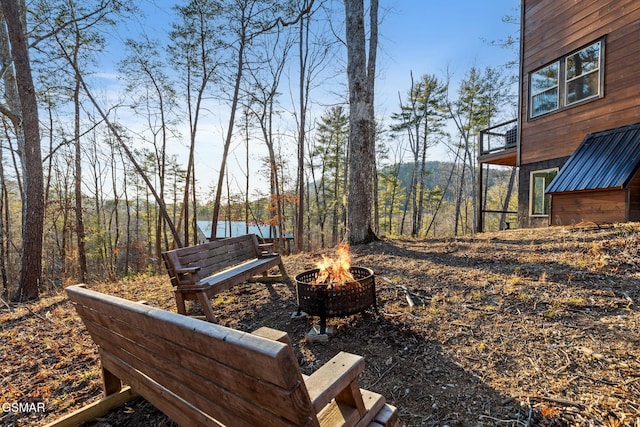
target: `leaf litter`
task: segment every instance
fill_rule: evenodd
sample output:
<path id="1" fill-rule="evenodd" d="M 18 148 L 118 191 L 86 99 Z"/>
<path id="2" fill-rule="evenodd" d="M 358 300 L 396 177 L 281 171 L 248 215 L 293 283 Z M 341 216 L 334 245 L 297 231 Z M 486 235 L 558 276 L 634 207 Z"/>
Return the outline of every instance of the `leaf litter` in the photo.
<path id="1" fill-rule="evenodd" d="M 360 377 L 361 387 L 377 391 L 398 408 L 402 426 L 640 426 L 640 224 L 633 223 L 601 228 L 556 228 L 515 230 L 444 239 L 382 241 L 352 248 L 353 265 L 369 267 L 375 271 L 378 310 L 327 321 L 335 332 L 326 343 L 307 342 L 305 336 L 319 318 L 291 319 L 297 307 L 294 287 L 287 283 L 239 285 L 212 300 L 221 324 L 248 332 L 265 325 L 288 332 L 303 372 L 308 375 L 341 350 L 365 355 L 366 369 Z M 0 426 L 35 426 L 50 422 L 101 397 L 100 370 L 97 350 L 63 292 L 32 303 L 0 306 L 0 406 L 17 402 L 43 402 L 44 412 L 0 412 Z M 158 276 L 91 285 L 96 290 L 175 311 L 172 288 L 166 276 Z M 86 425 L 99 426 L 175 425 L 169 419 L 141 398 Z M 292 276 L 313 267 L 331 249 L 287 256 L 283 261 Z M 200 309 L 195 303 L 188 308 L 196 315 Z"/>

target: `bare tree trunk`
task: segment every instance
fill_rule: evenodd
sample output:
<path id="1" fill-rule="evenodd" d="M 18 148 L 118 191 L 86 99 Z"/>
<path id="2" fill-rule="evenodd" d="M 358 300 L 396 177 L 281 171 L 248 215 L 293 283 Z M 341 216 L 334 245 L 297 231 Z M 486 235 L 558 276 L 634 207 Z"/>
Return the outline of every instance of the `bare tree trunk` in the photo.
<path id="1" fill-rule="evenodd" d="M 477 231 L 477 199 L 476 186 L 472 183 L 470 191 L 470 195 L 472 206 L 472 232 L 474 235 Z M 471 141 L 468 139 L 466 145 L 465 143 L 466 157 L 468 162 L 469 172 L 469 176 L 473 179 L 476 175 L 476 162 L 475 158 L 472 153 L 476 150 L 472 150 L 470 145 Z"/>
<path id="2" fill-rule="evenodd" d="M 235 117 L 239 100 L 239 96 L 240 88 L 245 67 L 244 59 L 245 51 L 251 41 L 261 34 L 267 33 L 278 26 L 286 27 L 285 26 L 294 25 L 306 14 L 308 14 L 313 5 L 314 0 L 310 0 L 306 8 L 303 8 L 295 19 L 289 22 L 285 22 L 280 18 L 267 25 L 260 25 L 258 29 L 253 33 L 249 33 L 250 27 L 256 17 L 252 15 L 252 2 L 245 0 L 241 2 L 236 2 L 236 8 L 240 9 L 239 25 L 238 32 L 238 47 L 234 86 L 231 104 L 230 114 L 220 167 L 219 176 L 213 208 L 212 229 L 212 234 L 217 226 L 218 216 L 220 212 L 220 204 L 222 193 L 222 182 L 224 177 L 229 149 L 232 141 L 233 131 L 235 124 Z"/>
<path id="3" fill-rule="evenodd" d="M 110 144 L 110 157 L 112 162 L 111 169 L 111 174 L 113 197 L 113 209 L 110 217 L 108 230 L 110 231 L 105 239 L 108 245 L 107 251 L 108 261 L 108 270 L 109 277 L 113 278 L 117 277 L 118 267 L 118 256 L 120 252 L 119 248 L 121 231 L 119 214 L 120 198 L 118 193 L 118 189 L 116 171 L 116 151 L 114 145 Z M 125 248 L 125 263 L 127 263 L 129 258 L 130 226 L 130 208 L 129 204 L 127 180 L 123 183 L 124 200 L 124 204 L 127 220 L 125 232 L 126 233 Z M 121 163 L 125 164 L 121 150 L 119 152 L 121 159 Z M 104 211 L 105 207 L 100 208 Z"/>
<path id="4" fill-rule="evenodd" d="M 247 235 L 249 231 L 250 211 L 250 202 L 249 198 L 250 184 L 250 152 L 249 148 L 250 144 L 249 131 L 249 112 L 245 110 L 245 149 L 246 147 L 245 158 L 246 163 L 245 165 L 246 169 L 245 184 L 245 232 Z"/>
<path id="5" fill-rule="evenodd" d="M 465 180 L 465 174 L 467 165 L 466 162 L 467 151 L 465 149 L 464 156 L 462 162 L 462 170 L 459 178 L 460 180 L 458 185 L 456 201 L 455 208 L 455 216 L 454 235 L 457 236 L 459 231 L 459 221 L 461 218 L 461 207 L 463 196 Z"/>
<path id="6" fill-rule="evenodd" d="M 95 99 L 76 67 L 75 71 L 78 75 L 85 93 L 98 112 L 100 116 L 105 122 L 127 157 L 131 162 L 139 176 L 141 177 L 153 195 L 156 202 L 160 206 L 160 211 L 165 219 L 175 241 L 178 247 L 182 247 L 182 241 L 166 208 L 164 201 L 159 195 L 141 166 L 136 160 L 133 154 L 121 137 L 117 129 L 109 119 Z M 0 0 L 1 1 L 9 1 L 7 0 Z"/>
<path id="7" fill-rule="evenodd" d="M 85 243 L 86 239 L 83 215 L 82 188 L 82 157 L 80 141 L 80 101 L 79 97 L 80 87 L 80 82 L 76 79 L 73 96 L 75 112 L 74 135 L 74 145 L 75 149 L 74 158 L 75 161 L 74 166 L 75 214 L 77 253 L 78 253 L 79 271 L 78 280 L 82 283 L 86 282 L 87 274 L 87 261 L 85 247 Z M 77 45 L 74 51 L 74 61 L 77 61 Z"/>
<path id="8" fill-rule="evenodd" d="M 23 203 L 23 252 L 19 287 L 17 298 L 23 300 L 38 299 L 42 270 L 43 232 L 44 214 L 43 175 L 39 129 L 38 108 L 31 70 L 26 35 L 26 10 L 24 1 L 8 0 L 0 0 L 0 4 L 7 29 L 15 72 L 15 81 L 19 103 L 19 110 L 14 110 L 11 119 L 16 129 L 16 134 L 21 136 L 23 144 L 20 148 L 21 160 L 23 169 L 25 196 Z"/>
<path id="9" fill-rule="evenodd" d="M 349 146 L 349 186 L 347 215 L 349 242 L 353 244 L 365 243 L 378 239 L 372 229 L 372 203 L 374 179 L 375 149 L 374 95 L 375 65 L 377 46 L 377 22 L 378 0 L 370 0 L 370 34 L 368 60 L 367 55 L 364 22 L 364 9 L 363 0 L 344 0 L 346 20 L 346 37 L 348 62 L 347 69 L 349 85 L 350 125 Z"/>
<path id="10" fill-rule="evenodd" d="M 444 189 L 441 198 L 439 199 L 435 209 L 434 208 L 432 218 L 425 232 L 425 236 L 428 236 L 429 231 L 434 227 L 434 238 L 435 236 L 435 226 L 434 226 L 437 215 L 439 212 L 443 202 L 444 198 L 448 191 L 450 185 L 453 180 L 454 173 L 456 168 L 456 164 L 459 157 L 459 153 L 460 147 L 458 149 L 455 156 L 455 160 L 452 166 Z"/>
<path id="11" fill-rule="evenodd" d="M 378 235 L 380 231 L 379 222 L 380 224 L 379 203 L 379 192 L 378 190 L 379 184 L 377 176 L 378 176 L 377 171 L 377 165 L 374 161 L 374 168 L 373 175 L 374 179 L 373 190 L 373 211 L 374 215 L 373 222 L 373 229 L 375 234 Z"/>
<path id="12" fill-rule="evenodd" d="M 305 79 L 307 63 L 309 26 L 310 16 L 306 16 L 306 20 L 303 16 L 300 21 L 299 34 L 299 100 L 300 116 L 298 142 L 298 165 L 297 172 L 298 198 L 296 224 L 296 248 L 299 253 L 303 250 L 304 224 L 305 189 L 304 170 L 306 123 L 306 118 L 308 94 L 308 85 L 305 85 Z M 305 0 L 304 5 L 306 8 L 308 1 Z"/>
<path id="13" fill-rule="evenodd" d="M 7 252 L 5 244 L 8 239 L 7 238 L 6 232 L 8 224 L 5 220 L 5 214 L 8 210 L 8 196 L 5 178 L 3 160 L 3 149 L 0 147 L 0 276 L 2 284 L 2 290 L 1 297 L 6 300 L 9 298 L 9 290 L 7 270 L 6 266 L 7 260 Z"/>
<path id="14" fill-rule="evenodd" d="M 244 67 L 244 51 L 247 40 L 246 39 L 247 21 L 242 19 L 241 25 L 235 78 L 231 109 L 223 151 L 219 173 L 213 209 L 211 239 L 215 239 L 215 234 L 217 227 L 218 217 L 220 213 L 220 206 L 224 179 L 228 154 L 232 140 L 236 112 L 239 100 L 239 95 Z M 245 10 L 242 9 L 243 19 Z"/>

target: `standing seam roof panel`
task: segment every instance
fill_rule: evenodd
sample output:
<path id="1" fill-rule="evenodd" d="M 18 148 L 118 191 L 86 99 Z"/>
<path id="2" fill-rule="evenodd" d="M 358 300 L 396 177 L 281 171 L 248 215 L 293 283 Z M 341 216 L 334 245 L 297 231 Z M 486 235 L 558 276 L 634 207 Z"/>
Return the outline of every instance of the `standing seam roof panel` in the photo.
<path id="1" fill-rule="evenodd" d="M 624 188 L 628 185 L 640 166 L 640 123 L 588 134 L 546 189 L 548 194 L 577 191 L 603 189 Z"/>

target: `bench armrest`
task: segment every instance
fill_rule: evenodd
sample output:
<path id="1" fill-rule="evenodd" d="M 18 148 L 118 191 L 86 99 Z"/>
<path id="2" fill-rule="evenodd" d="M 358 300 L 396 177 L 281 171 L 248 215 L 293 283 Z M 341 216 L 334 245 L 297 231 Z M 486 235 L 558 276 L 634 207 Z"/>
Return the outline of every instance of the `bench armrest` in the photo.
<path id="1" fill-rule="evenodd" d="M 174 267 L 174 272 L 179 286 L 180 285 L 193 285 L 197 283 L 199 279 L 197 273 L 201 268 L 197 266 L 193 266 L 191 267 Z"/>
<path id="2" fill-rule="evenodd" d="M 191 267 L 174 267 L 174 270 L 176 274 L 191 274 L 196 272 L 200 270 L 201 268 L 197 266 L 193 266 Z"/>
<path id="3" fill-rule="evenodd" d="M 357 380 L 358 375 L 364 370 L 364 357 L 344 352 L 340 352 L 311 375 L 305 378 L 305 383 L 311 400 L 315 410 L 318 412 L 334 399 L 338 400 L 347 401 L 357 408 L 364 408 L 363 400 Z"/>
<path id="4" fill-rule="evenodd" d="M 274 255 L 274 250 L 273 252 L 274 244 L 272 243 L 259 243 L 258 246 L 259 251 L 262 255 L 263 256 L 269 256 Z"/>
<path id="5" fill-rule="evenodd" d="M 252 332 L 252 335 L 254 335 L 269 339 L 280 342 L 286 344 L 291 345 L 290 338 L 286 332 L 267 327 L 262 327 Z"/>

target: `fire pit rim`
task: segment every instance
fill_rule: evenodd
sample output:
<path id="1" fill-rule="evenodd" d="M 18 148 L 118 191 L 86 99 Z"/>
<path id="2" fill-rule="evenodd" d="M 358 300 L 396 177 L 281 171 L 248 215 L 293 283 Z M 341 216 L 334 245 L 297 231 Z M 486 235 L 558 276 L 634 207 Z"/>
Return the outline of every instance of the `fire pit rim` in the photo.
<path id="1" fill-rule="evenodd" d="M 295 284 L 301 283 L 305 285 L 320 287 L 324 287 L 330 289 L 329 285 L 334 285 L 339 282 L 319 283 L 312 283 L 309 281 L 302 280 L 303 276 L 308 275 L 313 275 L 314 279 L 316 277 L 320 270 L 319 268 L 315 268 L 306 270 L 298 274 L 294 277 Z M 368 267 L 356 266 L 351 266 L 350 270 L 352 274 L 356 271 L 363 270 L 367 273 L 361 277 L 357 277 L 352 281 L 345 282 L 338 289 L 346 287 L 350 284 L 358 284 L 362 281 L 371 278 L 375 277 L 374 271 Z"/>
<path id="2" fill-rule="evenodd" d="M 361 312 L 371 307 L 377 312 L 375 285 L 375 274 L 371 268 L 356 266 L 351 266 L 350 270 L 356 280 L 347 283 L 351 285 L 329 288 L 329 284 L 311 284 L 319 272 L 318 268 L 307 270 L 296 275 L 294 279 L 298 303 L 298 315 L 303 311 L 310 315 L 320 317 L 321 334 L 324 334 L 326 327 L 326 319 L 333 317 L 343 317 Z"/>

